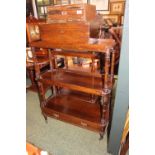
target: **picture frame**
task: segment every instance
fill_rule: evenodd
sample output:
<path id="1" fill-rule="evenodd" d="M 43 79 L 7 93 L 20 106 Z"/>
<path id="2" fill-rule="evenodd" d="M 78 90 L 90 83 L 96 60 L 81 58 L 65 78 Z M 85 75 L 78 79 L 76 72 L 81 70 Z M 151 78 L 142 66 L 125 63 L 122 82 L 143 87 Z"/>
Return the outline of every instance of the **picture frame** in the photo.
<path id="1" fill-rule="evenodd" d="M 89 0 L 89 4 L 96 5 L 96 10 L 99 11 L 108 11 L 109 9 L 109 0 Z"/>
<path id="2" fill-rule="evenodd" d="M 103 20 L 104 19 L 107 19 L 108 21 L 108 19 L 112 21 L 114 23 L 119 23 L 119 15 L 113 14 L 106 14 L 102 15 Z"/>
<path id="3" fill-rule="evenodd" d="M 30 43 L 34 41 L 39 41 L 40 39 L 40 31 L 38 23 L 26 23 L 26 30 L 29 44 Z"/>
<path id="4" fill-rule="evenodd" d="M 125 7 L 125 2 L 123 1 L 119 1 L 117 2 L 110 2 L 110 14 L 122 14 L 123 16 Z"/>

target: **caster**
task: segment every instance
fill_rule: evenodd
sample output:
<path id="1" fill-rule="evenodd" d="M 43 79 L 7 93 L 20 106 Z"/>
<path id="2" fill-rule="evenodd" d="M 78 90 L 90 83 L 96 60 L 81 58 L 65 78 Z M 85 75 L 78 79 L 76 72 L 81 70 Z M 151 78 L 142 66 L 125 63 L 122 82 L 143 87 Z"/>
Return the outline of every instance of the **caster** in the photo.
<path id="1" fill-rule="evenodd" d="M 99 140 L 102 140 L 104 136 L 104 133 L 102 132 L 101 131 Z"/>
<path id="2" fill-rule="evenodd" d="M 47 116 L 43 115 L 46 123 L 48 123 L 48 121 Z"/>

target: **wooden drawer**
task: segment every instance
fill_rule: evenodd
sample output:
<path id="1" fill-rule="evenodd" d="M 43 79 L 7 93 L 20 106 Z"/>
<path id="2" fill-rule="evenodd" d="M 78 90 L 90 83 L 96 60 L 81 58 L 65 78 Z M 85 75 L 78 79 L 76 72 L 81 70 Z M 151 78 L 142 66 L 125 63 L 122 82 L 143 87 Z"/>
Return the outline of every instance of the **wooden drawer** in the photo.
<path id="1" fill-rule="evenodd" d="M 47 10 L 48 10 L 47 17 L 47 22 L 50 23 L 58 23 L 71 22 L 86 21 L 90 21 L 94 19 L 96 15 L 96 7 L 94 5 L 84 4 L 70 4 L 72 5 L 56 6 L 49 6 Z"/>
<path id="2" fill-rule="evenodd" d="M 92 122 L 82 119 L 75 117 L 74 116 L 63 113 L 61 113 L 57 111 L 55 111 L 51 109 L 46 108 L 42 108 L 43 113 L 48 116 L 59 120 L 67 122 L 80 127 L 88 129 L 94 131 L 98 132 L 101 131 L 102 128 L 100 123 Z"/>

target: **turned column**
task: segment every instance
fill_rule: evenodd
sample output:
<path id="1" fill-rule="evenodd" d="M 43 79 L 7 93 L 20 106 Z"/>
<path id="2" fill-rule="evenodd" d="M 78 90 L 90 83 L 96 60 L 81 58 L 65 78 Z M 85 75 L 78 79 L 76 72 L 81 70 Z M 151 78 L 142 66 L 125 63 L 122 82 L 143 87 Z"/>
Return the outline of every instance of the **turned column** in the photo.
<path id="1" fill-rule="evenodd" d="M 110 49 L 107 49 L 105 53 L 101 53 L 100 56 L 100 71 L 102 78 L 102 88 L 103 92 L 102 90 L 101 103 L 101 109 L 102 107 L 101 114 L 101 120 L 102 130 L 100 134 L 102 140 L 103 136 L 103 135 L 108 124 L 109 120 L 109 109 L 110 97 L 111 89 L 109 87 L 109 83 L 110 79 L 109 81 L 110 67 Z"/>
<path id="2" fill-rule="evenodd" d="M 111 88 L 113 84 L 114 75 L 115 61 L 115 50 L 111 49 L 111 56 L 112 54 L 111 59 L 111 67 L 110 72 L 111 84 Z"/>
<path id="3" fill-rule="evenodd" d="M 27 72 L 29 79 L 30 77 L 31 83 L 34 87 L 35 85 L 36 87 L 35 74 L 34 69 L 32 68 L 28 69 L 27 68 Z"/>
<path id="4" fill-rule="evenodd" d="M 40 68 L 38 63 L 37 60 L 35 52 L 35 47 L 32 47 L 33 57 L 35 71 L 35 75 L 38 86 L 39 92 L 40 105 L 41 107 L 44 106 L 45 102 L 44 104 L 45 100 L 45 94 L 43 86 L 43 84 L 37 80 L 40 78 Z"/>
<path id="5" fill-rule="evenodd" d="M 41 109 L 46 105 L 45 92 L 43 84 L 37 80 L 40 78 L 40 67 L 36 57 L 35 51 L 35 47 L 32 47 L 33 57 L 34 64 L 35 68 L 35 75 L 38 87 L 38 91 L 39 89 L 38 93 L 40 102 L 40 105 Z M 43 115 L 47 123 L 47 116 L 42 112 Z"/>
<path id="6" fill-rule="evenodd" d="M 36 80 L 39 79 L 40 73 L 40 68 L 37 60 L 35 51 L 35 47 L 30 48 L 32 49 L 33 60 L 34 64 L 35 72 L 35 78 Z"/>

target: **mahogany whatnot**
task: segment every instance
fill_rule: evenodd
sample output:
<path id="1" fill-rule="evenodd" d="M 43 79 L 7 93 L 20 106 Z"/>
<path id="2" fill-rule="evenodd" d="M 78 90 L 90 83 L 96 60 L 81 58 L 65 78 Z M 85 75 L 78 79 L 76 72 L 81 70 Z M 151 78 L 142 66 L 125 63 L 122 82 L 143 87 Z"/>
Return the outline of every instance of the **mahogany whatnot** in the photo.
<path id="1" fill-rule="evenodd" d="M 50 67 L 49 71 L 42 73 L 40 72 L 38 63 L 35 63 L 35 68 L 37 81 L 39 89 L 39 96 L 42 113 L 47 121 L 47 117 L 51 117 L 88 129 L 99 132 L 102 139 L 105 132 L 109 122 L 109 110 L 111 93 L 114 80 L 114 76 L 115 52 L 113 49 L 115 42 L 113 39 L 106 39 L 90 38 L 91 31 L 90 30 L 90 22 L 67 22 L 65 23 L 50 23 L 42 24 L 38 25 L 40 30 L 40 39 L 36 41 L 32 41 L 30 45 L 32 48 L 33 52 L 35 52 L 37 48 L 43 48 L 49 50 L 49 59 Z M 81 71 L 77 71 L 69 70 L 67 66 L 62 69 L 58 69 L 56 62 L 56 55 L 70 56 L 74 56 L 87 58 L 98 59 L 100 67 L 100 75 L 95 75 L 95 68 L 88 74 Z M 46 91 L 44 87 L 45 84 L 53 88 L 53 95 L 47 98 L 45 96 Z"/>

